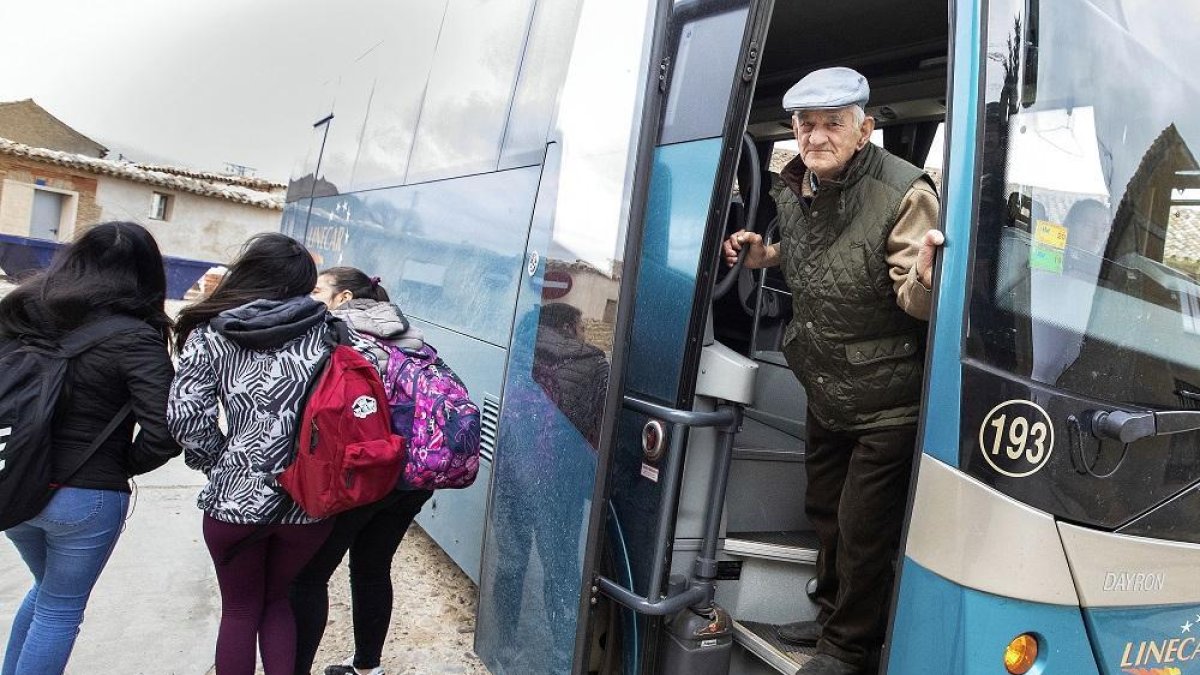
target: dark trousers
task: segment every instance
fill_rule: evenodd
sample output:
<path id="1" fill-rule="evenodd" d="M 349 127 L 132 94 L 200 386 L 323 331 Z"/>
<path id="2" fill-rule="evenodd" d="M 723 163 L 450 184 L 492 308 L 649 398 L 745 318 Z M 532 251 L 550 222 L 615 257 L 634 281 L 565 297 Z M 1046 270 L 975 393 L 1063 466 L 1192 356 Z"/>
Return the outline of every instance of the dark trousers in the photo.
<path id="1" fill-rule="evenodd" d="M 817 565 L 819 620 L 824 626 L 817 650 L 853 664 L 864 666 L 883 642 L 894 577 L 894 570 L 913 463 L 916 437 L 915 425 L 857 432 L 838 432 L 827 429 L 809 413 L 806 464 L 807 480 L 806 513 L 821 542 Z"/>
<path id="2" fill-rule="evenodd" d="M 290 591 L 297 632 L 295 671 L 297 675 L 309 674 L 328 619 L 328 582 L 348 551 L 349 557 L 353 628 L 355 644 L 354 666 L 363 670 L 379 666 L 393 607 L 393 589 L 391 579 L 392 560 L 408 528 L 432 493 L 432 491 L 395 491 L 378 502 L 351 510 L 337 516 L 332 533 L 295 580 Z"/>
<path id="3" fill-rule="evenodd" d="M 333 526 L 325 521 L 304 525 L 266 525 L 266 536 L 262 536 L 263 526 L 251 524 L 240 525 L 222 522 L 205 515 L 203 522 L 203 535 L 214 564 L 222 602 L 222 612 L 216 647 L 216 672 L 222 675 L 254 675 L 256 662 L 255 651 L 256 644 L 262 656 L 263 671 L 268 675 L 286 675 L 293 671 L 295 648 L 295 624 L 288 598 L 288 588 L 297 574 L 327 538 Z M 261 537 L 245 547 L 230 560 L 225 561 L 231 549 L 238 546 L 249 536 Z"/>

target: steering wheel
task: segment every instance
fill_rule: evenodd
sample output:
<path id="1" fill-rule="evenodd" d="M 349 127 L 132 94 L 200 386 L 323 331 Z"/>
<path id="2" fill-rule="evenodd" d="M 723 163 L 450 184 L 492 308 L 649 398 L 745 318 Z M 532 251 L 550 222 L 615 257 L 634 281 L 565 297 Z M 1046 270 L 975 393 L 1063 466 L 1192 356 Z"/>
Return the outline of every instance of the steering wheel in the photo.
<path id="1" fill-rule="evenodd" d="M 746 131 L 742 138 L 742 146 L 737 167 L 737 172 L 739 189 L 746 198 L 745 207 L 738 217 L 740 229 L 757 233 L 757 215 L 761 194 L 761 177 L 760 158 L 752 136 Z M 723 298 L 736 284 L 743 266 L 745 256 L 748 249 L 744 247 L 740 250 L 736 263 L 714 284 L 713 301 Z M 718 267 L 722 263 L 718 259 Z"/>

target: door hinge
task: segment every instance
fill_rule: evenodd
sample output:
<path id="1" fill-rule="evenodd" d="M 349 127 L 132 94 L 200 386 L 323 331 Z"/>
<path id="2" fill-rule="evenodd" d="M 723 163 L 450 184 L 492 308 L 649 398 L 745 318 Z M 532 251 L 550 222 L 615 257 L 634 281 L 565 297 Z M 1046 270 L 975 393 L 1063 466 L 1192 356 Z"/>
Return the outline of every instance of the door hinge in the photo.
<path id="1" fill-rule="evenodd" d="M 743 81 L 748 83 L 753 81 L 758 66 L 760 55 L 760 47 L 756 40 L 751 42 L 748 48 L 745 61 L 741 71 L 741 76 Z"/>
<path id="2" fill-rule="evenodd" d="M 661 60 L 658 69 L 658 88 L 660 92 L 666 92 L 671 68 L 671 56 L 666 56 Z"/>

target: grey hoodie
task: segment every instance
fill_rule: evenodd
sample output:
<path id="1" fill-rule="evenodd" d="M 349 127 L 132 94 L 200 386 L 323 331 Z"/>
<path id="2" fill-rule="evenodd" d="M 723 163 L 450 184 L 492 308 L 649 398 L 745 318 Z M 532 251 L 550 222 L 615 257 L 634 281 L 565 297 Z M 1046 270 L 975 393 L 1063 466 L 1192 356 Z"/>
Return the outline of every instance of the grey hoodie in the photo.
<path id="1" fill-rule="evenodd" d="M 353 299 L 331 311 L 334 316 L 346 322 L 355 331 L 389 343 L 402 349 L 415 350 L 424 347 L 423 332 L 412 326 L 395 304 L 365 299 Z M 377 359 L 381 372 L 387 373 L 388 352 L 375 344 L 371 350 Z"/>

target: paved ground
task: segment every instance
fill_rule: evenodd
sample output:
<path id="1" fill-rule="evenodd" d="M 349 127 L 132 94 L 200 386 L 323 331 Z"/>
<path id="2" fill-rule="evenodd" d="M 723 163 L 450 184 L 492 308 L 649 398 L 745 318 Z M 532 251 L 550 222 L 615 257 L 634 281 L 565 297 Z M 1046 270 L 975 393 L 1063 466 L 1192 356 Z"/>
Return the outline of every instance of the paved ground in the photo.
<path id="1" fill-rule="evenodd" d="M 202 675 L 211 672 L 213 647 L 219 616 L 219 601 L 211 564 L 200 536 L 200 514 L 193 502 L 201 483 L 199 476 L 177 460 L 138 481 L 137 504 L 113 556 L 94 593 L 67 674 L 90 675 L 103 672 L 152 675 Z M 423 532 L 415 526 L 395 558 L 393 569 L 397 601 L 383 663 L 388 673 L 443 673 L 474 674 L 487 672 L 472 652 L 476 588 Z M 314 672 L 320 673 L 324 665 L 339 662 L 353 650 L 347 578 L 344 565 L 331 584 L 331 619 Z M 14 611 L 28 587 L 29 578 L 14 549 L 5 541 L 0 544 L 0 569 L 14 572 L 0 575 L 0 634 L 6 639 Z"/>
<path id="2" fill-rule="evenodd" d="M 211 646 L 215 637 L 219 608 L 211 564 L 200 537 L 200 512 L 193 504 L 202 476 L 186 468 L 181 461 L 173 461 L 160 470 L 139 478 L 133 514 L 93 594 L 68 672 L 80 675 L 107 672 L 185 675 L 202 674 L 211 666 Z M 7 637 L 13 614 L 31 581 L 14 548 L 6 541 L 0 544 L 0 568 L 11 572 L 0 576 L 0 633 Z"/>

